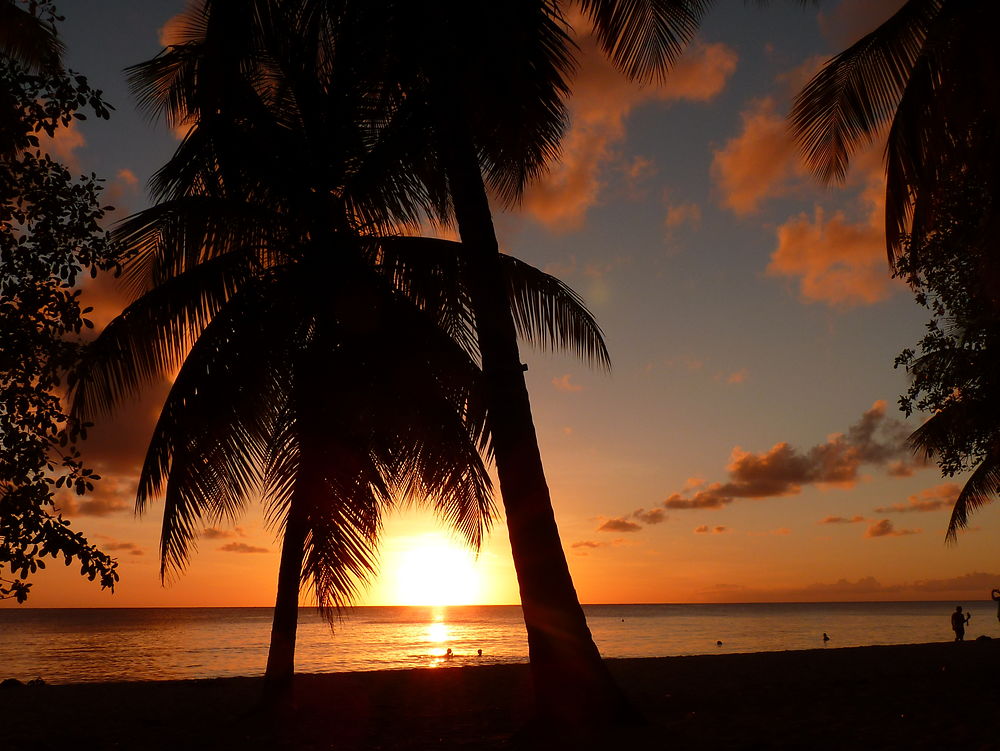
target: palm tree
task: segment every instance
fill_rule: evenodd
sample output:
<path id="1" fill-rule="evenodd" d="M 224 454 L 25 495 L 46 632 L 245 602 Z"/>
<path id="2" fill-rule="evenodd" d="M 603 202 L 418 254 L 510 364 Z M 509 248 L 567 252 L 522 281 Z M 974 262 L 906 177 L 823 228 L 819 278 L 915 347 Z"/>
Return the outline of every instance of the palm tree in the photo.
<path id="1" fill-rule="evenodd" d="M 127 222 L 117 234 L 134 253 L 126 277 L 146 294 L 104 332 L 77 390 L 78 409 L 109 408 L 159 373 L 184 362 L 153 437 L 140 488 L 139 508 L 165 484 L 167 498 L 161 556 L 164 576 L 184 563 L 197 521 L 235 515 L 261 487 L 274 517 L 285 525 L 269 674 L 278 681 L 291 677 L 299 576 L 309 576 L 322 607 L 340 604 L 367 571 L 382 507 L 402 491 L 435 497 L 439 508 L 477 546 L 487 513 L 488 488 L 475 448 L 487 449 L 471 319 L 464 259 L 457 244 L 421 238 L 376 235 L 375 229 L 413 218 L 420 205 L 435 208 L 384 155 L 389 128 L 367 82 L 360 89 L 349 45 L 328 45 L 315 16 L 273 15 L 274 5 L 261 1 L 255 10 L 265 22 L 243 35 L 216 33 L 247 16 L 225 17 L 226 3 L 188 14 L 188 42 L 135 69 L 140 102 L 177 120 L 194 120 L 197 125 L 153 183 L 161 203 Z M 522 334 L 546 346 L 569 347 L 599 360 L 607 360 L 599 329 L 574 293 L 556 280 L 510 258 L 502 269 Z M 319 37 L 313 48 L 300 42 Z"/>
<path id="2" fill-rule="evenodd" d="M 423 136 L 429 166 L 424 172 L 431 194 L 446 190 L 467 256 L 478 343 L 481 353 L 496 462 L 527 633 L 539 715 L 564 727 L 590 727 L 631 717 L 631 710 L 604 665 L 586 623 L 561 544 L 537 442 L 510 306 L 503 288 L 499 248 L 493 225 L 488 188 L 506 204 L 516 204 L 525 186 L 557 157 L 566 114 L 575 51 L 560 2 L 469 3 L 458 0 L 441 0 L 419 4 L 384 0 L 367 43 L 385 45 L 387 58 L 398 64 L 391 72 L 406 93 L 407 118 Z M 633 80 L 659 79 L 693 34 L 709 3 L 698 0 L 584 0 L 580 5 L 612 61 Z M 322 0 L 304 0 L 313 8 L 331 4 Z"/>
<path id="3" fill-rule="evenodd" d="M 994 74 L 1000 61 L 994 36 L 1000 16 L 1000 6 L 991 0 L 908 0 L 889 20 L 826 63 L 796 97 L 790 117 L 791 128 L 810 167 L 823 182 L 844 180 L 852 154 L 859 148 L 872 143 L 888 130 L 886 150 L 886 240 L 890 263 L 894 264 L 909 237 L 918 248 L 939 221 L 939 208 L 956 173 L 997 195 L 996 165 L 1000 162 L 1000 90 Z"/>

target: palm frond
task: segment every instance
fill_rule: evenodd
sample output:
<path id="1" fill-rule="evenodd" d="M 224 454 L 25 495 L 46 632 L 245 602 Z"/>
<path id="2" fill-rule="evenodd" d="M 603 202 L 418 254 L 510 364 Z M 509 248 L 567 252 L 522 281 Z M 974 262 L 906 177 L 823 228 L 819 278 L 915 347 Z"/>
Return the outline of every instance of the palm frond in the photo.
<path id="1" fill-rule="evenodd" d="M 168 375 L 180 366 L 192 345 L 214 316 L 254 273 L 256 264 L 253 254 L 232 254 L 208 260 L 157 286 L 129 306 L 106 326 L 96 340 L 87 346 L 84 358 L 70 379 L 73 414 L 86 420 L 100 413 L 109 414 L 126 398 L 134 398 L 158 376 Z"/>
<path id="2" fill-rule="evenodd" d="M 619 70 L 631 79 L 646 82 L 662 82 L 673 64 L 697 32 L 703 17 L 711 4 L 711 0 L 579 0 L 580 7 L 593 25 L 600 47 Z"/>
<path id="3" fill-rule="evenodd" d="M 161 575 L 182 570 L 200 519 L 234 519 L 254 496 L 259 486 L 270 436 L 283 401 L 283 338 L 268 335 L 272 325 L 287 331 L 288 321 L 257 296 L 243 292 L 232 299 L 212 320 L 194 344 L 172 386 L 155 427 L 140 476 L 136 502 L 137 512 L 142 513 L 150 500 L 166 485 L 164 519 L 161 540 Z M 279 348 L 271 352 L 262 343 L 272 342 Z"/>
<path id="4" fill-rule="evenodd" d="M 995 499 L 1000 491 L 1000 451 L 994 451 L 983 460 L 968 479 L 955 502 L 946 535 L 946 540 L 953 543 L 957 541 L 958 531 L 967 527 L 970 515 Z"/>
<path id="5" fill-rule="evenodd" d="M 514 321 L 520 336 L 535 346 L 574 353 L 588 364 L 610 371 L 610 357 L 605 344 L 602 330 L 578 294 L 560 280 L 508 255 L 501 255 L 502 262 L 507 279 L 508 290 Z"/>
<path id="6" fill-rule="evenodd" d="M 266 208 L 243 201 L 211 196 L 187 196 L 158 204 L 128 217 L 116 226 L 113 237 L 124 251 L 122 285 L 135 297 L 220 256 L 232 253 L 240 256 L 249 269 L 255 262 L 264 268 L 281 260 L 279 239 L 288 240 L 287 223 L 281 216 Z"/>
<path id="7" fill-rule="evenodd" d="M 924 44 L 929 29 L 944 0 L 910 0 L 881 26 L 829 61 L 796 96 L 790 116 L 790 127 L 807 163 L 823 182 L 842 181 L 846 176 L 850 157 L 858 147 L 872 142 L 882 127 L 893 117 Z"/>

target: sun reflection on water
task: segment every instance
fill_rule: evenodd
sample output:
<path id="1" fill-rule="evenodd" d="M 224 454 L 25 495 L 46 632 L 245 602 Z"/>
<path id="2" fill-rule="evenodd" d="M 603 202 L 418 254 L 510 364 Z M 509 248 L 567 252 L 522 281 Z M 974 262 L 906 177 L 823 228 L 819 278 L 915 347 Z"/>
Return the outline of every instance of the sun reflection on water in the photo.
<path id="1" fill-rule="evenodd" d="M 426 641 L 436 646 L 431 649 L 431 656 L 430 667 L 436 667 L 446 664 L 452 657 L 452 650 L 444 645 L 453 639 L 449 627 L 444 618 L 444 612 L 436 608 L 432 615 L 433 619 L 427 626 L 425 637 Z"/>
<path id="2" fill-rule="evenodd" d="M 441 644 L 450 640 L 448 625 L 440 621 L 436 621 L 428 625 L 427 634 L 428 641 L 438 644 Z"/>

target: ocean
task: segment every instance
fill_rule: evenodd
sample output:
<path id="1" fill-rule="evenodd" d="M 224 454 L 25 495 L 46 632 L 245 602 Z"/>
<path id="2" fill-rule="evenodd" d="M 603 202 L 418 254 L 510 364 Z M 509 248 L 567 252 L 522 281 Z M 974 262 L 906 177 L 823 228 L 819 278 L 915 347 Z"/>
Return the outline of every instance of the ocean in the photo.
<path id="1" fill-rule="evenodd" d="M 272 609 L 268 608 L 44 609 L 0 608 L 0 678 L 42 679 L 50 683 L 184 679 L 262 675 L 266 659 Z M 604 657 L 616 658 L 769 651 L 951 641 L 949 618 L 955 602 L 905 602 L 901 603 L 686 604 L 592 605 L 585 607 L 590 628 Z M 298 673 L 319 673 L 527 662 L 527 644 L 519 606 L 466 606 L 462 607 L 365 607 L 351 609 L 332 629 L 311 609 L 301 609 L 296 664 Z M 991 602 L 963 603 L 973 616 L 965 638 L 1000 637 L 995 604 Z M 824 646 L 823 633 L 832 639 Z"/>

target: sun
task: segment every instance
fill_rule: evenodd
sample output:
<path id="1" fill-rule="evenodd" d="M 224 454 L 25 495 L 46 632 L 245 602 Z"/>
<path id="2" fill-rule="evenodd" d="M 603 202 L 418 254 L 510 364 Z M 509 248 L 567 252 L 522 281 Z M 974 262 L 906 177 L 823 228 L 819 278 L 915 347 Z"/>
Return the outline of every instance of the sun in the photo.
<path id="1" fill-rule="evenodd" d="M 398 552 L 395 563 L 395 602 L 400 605 L 413 605 L 436 606 L 477 604 L 481 602 L 484 586 L 474 553 L 440 534 L 433 533 L 411 539 L 406 547 Z"/>

